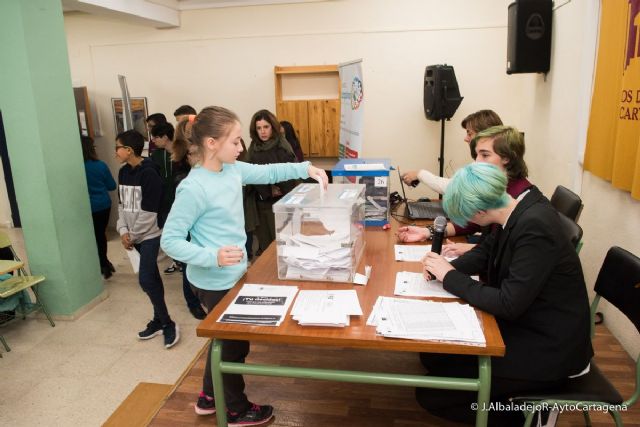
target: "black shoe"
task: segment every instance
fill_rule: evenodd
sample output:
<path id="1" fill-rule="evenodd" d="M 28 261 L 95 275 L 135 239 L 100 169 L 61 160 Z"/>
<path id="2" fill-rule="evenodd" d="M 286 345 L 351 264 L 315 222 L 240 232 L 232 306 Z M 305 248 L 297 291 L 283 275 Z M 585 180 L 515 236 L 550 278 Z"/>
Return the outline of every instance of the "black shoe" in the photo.
<path id="1" fill-rule="evenodd" d="M 179 340 L 180 336 L 179 331 L 179 327 L 173 322 L 170 323 L 162 328 L 162 332 L 164 336 L 164 344 L 166 349 L 169 349 L 175 345 Z"/>
<path id="2" fill-rule="evenodd" d="M 270 420 L 273 416 L 273 407 L 269 405 L 261 405 L 252 404 L 251 408 L 244 412 L 240 413 L 235 413 L 227 410 L 228 426 L 252 426 L 264 424 Z"/>
<path id="3" fill-rule="evenodd" d="M 164 270 L 164 273 L 167 274 L 171 274 L 176 272 L 181 271 L 177 264 L 174 262 L 171 266 Z"/>
<path id="4" fill-rule="evenodd" d="M 112 263 L 108 261 L 107 262 L 107 266 L 109 270 L 113 273 L 116 272 L 116 271 Z"/>
<path id="5" fill-rule="evenodd" d="M 107 266 L 105 266 L 101 268 L 101 274 L 103 275 L 104 279 L 109 279 L 113 274 L 112 270 Z"/>
<path id="6" fill-rule="evenodd" d="M 211 415 L 216 413 L 216 410 L 214 398 L 207 395 L 202 391 L 201 391 L 197 402 L 194 407 L 196 414 L 201 415 Z"/>
<path id="7" fill-rule="evenodd" d="M 189 307 L 189 310 L 195 319 L 202 320 L 206 318 L 206 312 L 198 305 L 199 306 Z"/>
<path id="8" fill-rule="evenodd" d="M 138 338 L 141 340 L 145 340 L 150 339 L 156 336 L 163 334 L 163 329 L 158 321 L 152 320 L 147 324 L 146 329 L 138 333 Z"/>

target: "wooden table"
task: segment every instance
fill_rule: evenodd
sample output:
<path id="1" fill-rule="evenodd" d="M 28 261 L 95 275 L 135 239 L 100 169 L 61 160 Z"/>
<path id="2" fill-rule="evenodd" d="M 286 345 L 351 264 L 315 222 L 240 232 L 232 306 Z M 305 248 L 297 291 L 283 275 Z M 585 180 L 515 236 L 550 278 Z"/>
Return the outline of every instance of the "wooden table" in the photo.
<path id="1" fill-rule="evenodd" d="M 247 273 L 197 328 L 197 336 L 214 339 L 211 361 L 216 408 L 225 408 L 222 378 L 222 373 L 227 373 L 319 379 L 352 382 L 477 391 L 479 408 L 488 407 L 490 387 L 490 356 L 504 356 L 505 348 L 495 318 L 489 314 L 477 310 L 485 335 L 486 343 L 484 347 L 447 343 L 387 338 L 376 335 L 376 327 L 366 325 L 366 321 L 378 296 L 394 296 L 395 278 L 398 271 L 421 272 L 421 263 L 395 262 L 393 246 L 396 242 L 395 232 L 398 224 L 393 224 L 392 229 L 371 228 L 366 230 L 366 245 L 359 271 L 364 272 L 364 264 L 374 267 L 367 286 L 352 285 L 345 283 L 282 281 L 277 278 L 275 244 L 271 245 L 249 269 Z M 230 339 L 301 345 L 360 348 L 380 350 L 477 355 L 479 362 L 479 378 L 451 378 L 325 369 L 243 364 L 221 361 L 221 341 L 225 339 Z M 290 316 L 278 327 L 217 323 L 216 320 L 233 300 L 244 283 L 294 285 L 302 289 L 356 289 L 363 312 L 363 316 L 352 316 L 349 328 L 340 328 L 300 326 Z M 478 410 L 476 418 L 476 426 L 487 426 L 488 411 Z M 226 411 L 217 410 L 217 426 L 227 426 Z"/>

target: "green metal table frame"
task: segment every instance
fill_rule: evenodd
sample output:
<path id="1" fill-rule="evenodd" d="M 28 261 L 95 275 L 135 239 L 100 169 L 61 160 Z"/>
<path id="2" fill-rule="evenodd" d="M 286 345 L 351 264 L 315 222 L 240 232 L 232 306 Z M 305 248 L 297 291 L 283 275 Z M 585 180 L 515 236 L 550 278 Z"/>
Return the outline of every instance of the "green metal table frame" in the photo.
<path id="1" fill-rule="evenodd" d="M 479 370 L 478 378 L 431 377 L 422 375 L 395 374 L 355 371 L 292 367 L 225 362 L 221 360 L 223 340 L 213 339 L 211 355 L 212 378 L 213 380 L 217 422 L 218 427 L 227 427 L 227 418 L 226 411 L 219 408 L 226 408 L 222 377 L 222 373 L 235 374 L 314 379 L 345 382 L 419 387 L 454 390 L 473 391 L 478 391 L 478 408 L 488 408 L 489 404 L 491 376 L 490 356 L 478 356 Z M 477 409 L 476 418 L 476 427 L 487 427 L 488 410 Z"/>

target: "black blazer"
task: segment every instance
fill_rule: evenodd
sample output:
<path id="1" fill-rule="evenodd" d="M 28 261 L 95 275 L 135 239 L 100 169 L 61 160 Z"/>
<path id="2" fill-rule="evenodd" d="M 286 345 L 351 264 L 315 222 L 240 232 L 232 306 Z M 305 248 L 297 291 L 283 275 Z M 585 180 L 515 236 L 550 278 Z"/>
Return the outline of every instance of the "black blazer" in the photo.
<path id="1" fill-rule="evenodd" d="M 444 288 L 478 308 L 495 315 L 506 347 L 505 358 L 492 358 L 492 373 L 499 377 L 538 381 L 557 380 L 579 373 L 586 367 L 593 355 L 589 333 L 590 327 L 588 299 L 580 260 L 574 248 L 562 230 L 556 211 L 536 187 L 532 187 L 529 193 L 519 202 L 509 218 L 504 230 L 500 227 L 475 248 L 452 262 L 456 269 L 447 273 L 444 279 Z M 485 271 L 488 279 L 484 285 L 468 277 Z"/>

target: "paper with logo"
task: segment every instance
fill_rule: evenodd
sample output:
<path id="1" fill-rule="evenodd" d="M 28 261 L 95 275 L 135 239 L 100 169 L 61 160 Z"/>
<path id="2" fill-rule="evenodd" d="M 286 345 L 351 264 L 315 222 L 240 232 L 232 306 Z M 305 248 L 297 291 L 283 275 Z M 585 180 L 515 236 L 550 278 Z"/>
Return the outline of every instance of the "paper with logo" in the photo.
<path id="1" fill-rule="evenodd" d="M 232 303 L 230 304 L 217 321 L 224 323 L 238 323 L 254 325 L 273 326 L 278 326 L 285 318 L 287 312 L 298 290 L 297 286 L 284 286 L 257 284 L 244 284 L 242 288 Z"/>

